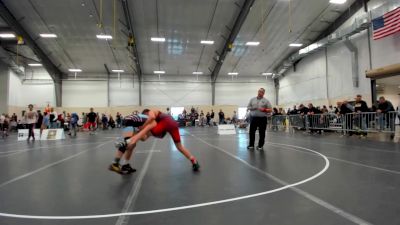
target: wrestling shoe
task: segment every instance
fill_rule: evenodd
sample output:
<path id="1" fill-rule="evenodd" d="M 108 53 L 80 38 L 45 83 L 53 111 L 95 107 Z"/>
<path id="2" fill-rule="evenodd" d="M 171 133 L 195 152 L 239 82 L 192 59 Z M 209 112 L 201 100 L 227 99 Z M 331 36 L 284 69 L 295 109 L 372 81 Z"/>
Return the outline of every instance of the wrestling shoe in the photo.
<path id="1" fill-rule="evenodd" d="M 129 165 L 131 164 L 126 164 L 122 166 L 121 169 L 121 174 L 130 174 L 136 172 L 136 169 L 133 168 Z"/>
<path id="2" fill-rule="evenodd" d="M 121 168 L 119 163 L 114 163 L 109 166 L 109 170 L 119 173 L 121 173 Z"/>

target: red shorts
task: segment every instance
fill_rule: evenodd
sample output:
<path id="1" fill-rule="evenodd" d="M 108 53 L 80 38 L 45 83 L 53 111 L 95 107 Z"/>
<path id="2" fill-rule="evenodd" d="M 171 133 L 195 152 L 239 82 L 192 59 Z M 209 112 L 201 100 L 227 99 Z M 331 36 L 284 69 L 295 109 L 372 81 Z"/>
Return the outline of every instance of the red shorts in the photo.
<path id="1" fill-rule="evenodd" d="M 175 143 L 179 143 L 181 142 L 180 137 L 180 135 L 178 127 L 178 123 L 175 121 L 170 117 L 163 117 L 165 118 L 161 118 L 157 123 L 156 127 L 154 127 L 151 131 L 151 132 L 154 137 L 162 138 L 166 135 L 167 131 L 171 136 L 173 140 Z"/>
<path id="2" fill-rule="evenodd" d="M 96 128 L 96 123 L 94 122 L 87 122 L 89 128 L 92 127 Z"/>

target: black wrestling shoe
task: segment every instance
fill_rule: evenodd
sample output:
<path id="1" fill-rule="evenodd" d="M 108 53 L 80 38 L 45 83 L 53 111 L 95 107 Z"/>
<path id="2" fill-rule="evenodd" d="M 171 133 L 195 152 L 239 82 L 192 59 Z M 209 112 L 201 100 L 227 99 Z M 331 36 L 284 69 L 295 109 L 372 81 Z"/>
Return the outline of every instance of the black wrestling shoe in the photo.
<path id="1" fill-rule="evenodd" d="M 126 164 L 122 166 L 121 169 L 121 174 L 130 174 L 136 172 L 136 169 L 133 168 L 129 165 L 131 164 Z"/>
<path id="2" fill-rule="evenodd" d="M 192 167 L 193 171 L 198 171 L 200 167 L 200 166 L 197 160 L 195 159 L 191 160 L 192 162 Z"/>

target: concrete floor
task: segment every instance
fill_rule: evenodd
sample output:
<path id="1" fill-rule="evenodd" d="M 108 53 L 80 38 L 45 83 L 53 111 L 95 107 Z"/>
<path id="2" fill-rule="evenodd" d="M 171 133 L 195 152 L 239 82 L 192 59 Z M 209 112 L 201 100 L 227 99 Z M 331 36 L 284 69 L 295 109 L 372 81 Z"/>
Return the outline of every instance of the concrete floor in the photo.
<path id="1" fill-rule="evenodd" d="M 248 137 L 246 133 L 230 136 L 218 136 L 215 128 L 187 128 L 181 130 L 183 143 L 196 155 L 201 165 L 200 172 L 192 172 L 190 164 L 175 148 L 169 136 L 161 140 L 152 138 L 138 144 L 132 165 L 139 171 L 131 175 L 122 176 L 106 170 L 114 156 L 113 141 L 119 134 L 120 130 L 99 131 L 95 136 L 80 132 L 77 138 L 57 141 L 16 142 L 16 134 L 4 140 L 0 139 L 0 213 L 13 214 L 18 217 L 24 215 L 41 216 L 37 219 L 0 217 L 0 225 L 26 224 L 35 225 L 66 224 L 71 225 L 150 224 L 154 225 L 177 224 L 241 224 L 335 225 L 354 224 L 400 224 L 400 149 L 398 144 L 338 136 L 337 135 L 311 136 L 300 133 L 293 134 L 268 132 L 265 151 L 250 151 L 246 149 Z M 82 216 L 95 215 L 99 217 L 117 213 L 147 211 L 140 215 L 127 216 L 121 215 L 105 218 L 75 219 L 69 216 Z M 284 186 L 308 179 L 319 172 L 323 174 L 314 179 L 297 186 L 279 190 Z M 327 161 L 312 150 L 325 155 L 329 161 L 329 168 L 323 173 Z M 159 209 L 175 210 L 149 214 L 151 210 Z M 235 199 L 241 197 L 261 193 L 253 198 Z M 64 220 L 45 217 L 65 216 Z M 170 208 L 181 206 L 190 207 L 176 210 Z M 225 204 L 215 201 L 229 199 Z M 198 207 L 201 202 L 209 205 Z"/>

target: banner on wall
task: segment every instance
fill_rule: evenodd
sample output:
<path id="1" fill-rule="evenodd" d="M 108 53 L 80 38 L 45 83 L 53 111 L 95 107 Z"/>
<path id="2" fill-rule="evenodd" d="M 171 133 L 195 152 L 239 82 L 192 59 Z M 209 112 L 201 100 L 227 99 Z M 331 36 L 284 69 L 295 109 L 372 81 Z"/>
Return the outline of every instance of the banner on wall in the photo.
<path id="1" fill-rule="evenodd" d="M 227 124 L 225 125 L 218 125 L 218 134 L 221 135 L 231 135 L 236 134 L 236 129 L 234 125 L 232 124 Z"/>
<path id="2" fill-rule="evenodd" d="M 37 140 L 58 140 L 65 139 L 65 134 L 63 129 L 49 129 L 43 130 L 41 137 L 40 134 L 40 129 L 34 129 L 34 133 L 36 141 Z M 19 129 L 18 132 L 18 141 L 26 141 L 28 138 L 29 134 L 29 130 L 27 129 Z"/>

